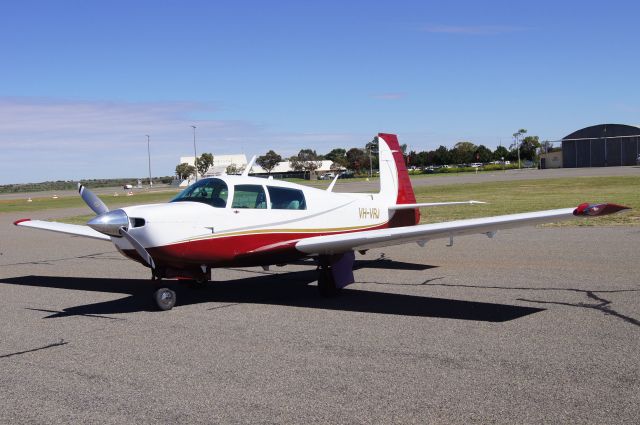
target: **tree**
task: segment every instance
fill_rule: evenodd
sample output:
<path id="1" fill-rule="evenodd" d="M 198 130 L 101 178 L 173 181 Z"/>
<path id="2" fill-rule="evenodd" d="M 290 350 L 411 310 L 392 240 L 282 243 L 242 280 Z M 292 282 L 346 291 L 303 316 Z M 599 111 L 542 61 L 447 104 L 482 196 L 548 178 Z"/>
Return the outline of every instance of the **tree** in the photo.
<path id="1" fill-rule="evenodd" d="M 498 146 L 494 152 L 493 153 L 493 159 L 496 161 L 502 161 L 508 158 L 509 158 L 509 151 L 503 146 Z"/>
<path id="2" fill-rule="evenodd" d="M 342 164 L 336 162 L 332 162 L 329 169 L 335 172 L 339 172 L 345 168 L 346 168 L 346 166 Z"/>
<path id="3" fill-rule="evenodd" d="M 175 172 L 179 179 L 183 180 L 194 174 L 196 172 L 196 168 L 193 166 L 187 163 L 182 163 L 178 165 L 177 165 L 175 169 Z"/>
<path id="4" fill-rule="evenodd" d="M 331 160 L 333 163 L 343 167 L 345 167 L 347 162 L 346 159 L 346 150 L 342 148 L 336 148 L 332 150 L 327 154 L 323 156 L 327 160 Z"/>
<path id="5" fill-rule="evenodd" d="M 353 148 L 346 152 L 347 164 L 347 168 L 357 173 L 361 172 L 362 168 L 366 168 L 367 158 L 364 151 L 358 148 Z"/>
<path id="6" fill-rule="evenodd" d="M 536 157 L 536 153 L 540 146 L 539 137 L 537 136 L 528 136 L 521 140 L 520 149 L 521 157 L 528 160 L 535 161 Z"/>
<path id="7" fill-rule="evenodd" d="M 476 145 L 470 142 L 466 141 L 462 141 L 457 143 L 451 151 L 451 162 L 458 164 L 466 164 L 470 163 L 475 162 L 474 153 L 477 149 Z"/>
<path id="8" fill-rule="evenodd" d="M 439 148 L 434 151 L 433 161 L 436 165 L 440 165 L 440 166 L 449 164 L 451 161 L 451 156 L 449 151 L 446 146 L 440 145 Z"/>
<path id="9" fill-rule="evenodd" d="M 226 174 L 229 175 L 236 175 L 241 174 L 244 169 L 244 167 L 239 167 L 234 163 L 233 163 L 226 167 Z"/>
<path id="10" fill-rule="evenodd" d="M 483 145 L 479 145 L 474 155 L 474 159 L 476 162 L 487 163 L 491 162 L 493 154 L 492 151 Z"/>
<path id="11" fill-rule="evenodd" d="M 322 162 L 321 157 L 317 154 L 315 150 L 307 149 L 303 149 L 298 152 L 297 158 L 302 167 L 303 171 L 309 171 L 310 174 L 321 166 Z"/>
<path id="12" fill-rule="evenodd" d="M 553 142 L 546 140 L 540 143 L 539 151 L 539 155 L 542 154 L 550 152 L 554 152 L 554 149 L 558 149 L 553 147 Z"/>
<path id="13" fill-rule="evenodd" d="M 416 167 L 421 165 L 419 161 L 420 161 L 419 155 L 417 151 L 413 150 L 409 151 L 405 157 L 405 161 L 407 166 L 411 166 Z"/>
<path id="14" fill-rule="evenodd" d="M 282 157 L 278 154 L 273 151 L 274 150 L 269 150 L 264 156 L 260 156 L 256 159 L 256 163 L 270 174 L 273 169 L 282 161 Z"/>
<path id="15" fill-rule="evenodd" d="M 520 168 L 521 159 L 520 148 L 520 138 L 528 131 L 525 129 L 520 129 L 515 133 L 513 135 L 514 139 L 514 143 L 511 146 L 511 151 L 514 152 L 514 148 L 517 149 L 517 155 L 518 167 Z"/>
<path id="16" fill-rule="evenodd" d="M 304 166 L 297 156 L 294 155 L 289 158 L 289 163 L 291 168 L 295 171 L 304 171 Z"/>
<path id="17" fill-rule="evenodd" d="M 200 157 L 195 160 L 197 170 L 199 175 L 204 175 L 209 169 L 213 164 L 213 155 L 210 153 L 203 153 Z"/>
<path id="18" fill-rule="evenodd" d="M 379 169 L 379 141 L 378 137 L 374 137 L 370 142 L 365 145 L 364 151 L 366 158 L 364 159 L 365 163 L 361 164 L 363 166 L 367 166 L 371 171 L 374 169 Z"/>
<path id="19" fill-rule="evenodd" d="M 372 140 L 365 145 L 365 150 L 375 152 L 373 153 L 378 153 L 379 146 L 377 137 L 374 137 Z"/>
<path id="20" fill-rule="evenodd" d="M 428 152 L 426 151 L 421 151 L 416 154 L 415 159 L 412 160 L 412 165 L 415 165 L 423 167 L 432 164 L 433 156 L 433 151 Z"/>

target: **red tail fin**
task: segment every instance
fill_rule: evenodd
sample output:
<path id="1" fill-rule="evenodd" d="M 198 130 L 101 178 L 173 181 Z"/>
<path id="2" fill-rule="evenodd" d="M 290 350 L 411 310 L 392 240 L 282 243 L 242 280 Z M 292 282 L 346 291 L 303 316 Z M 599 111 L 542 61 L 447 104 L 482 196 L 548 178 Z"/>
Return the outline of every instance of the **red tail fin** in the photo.
<path id="1" fill-rule="evenodd" d="M 396 204 L 412 204 L 416 203 L 416 199 L 406 167 L 401 148 L 396 134 L 379 133 L 378 136 L 385 140 L 392 152 L 397 171 L 398 186 Z M 397 227 L 414 225 L 419 223 L 420 219 L 420 212 L 417 208 L 413 210 L 404 210 L 396 211 L 389 223 L 389 227 Z"/>

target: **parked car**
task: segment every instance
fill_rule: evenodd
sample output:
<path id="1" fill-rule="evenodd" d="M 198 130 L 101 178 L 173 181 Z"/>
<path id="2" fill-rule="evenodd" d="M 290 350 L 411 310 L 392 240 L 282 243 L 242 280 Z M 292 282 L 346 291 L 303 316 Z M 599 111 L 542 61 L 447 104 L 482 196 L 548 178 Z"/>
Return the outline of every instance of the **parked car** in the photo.
<path id="1" fill-rule="evenodd" d="M 479 168 L 483 166 L 483 164 L 481 163 L 471 163 L 470 166 L 474 168 Z"/>
<path id="2" fill-rule="evenodd" d="M 319 176 L 319 179 L 322 180 L 331 180 L 335 178 L 335 174 L 331 172 L 327 173 L 325 173 Z"/>

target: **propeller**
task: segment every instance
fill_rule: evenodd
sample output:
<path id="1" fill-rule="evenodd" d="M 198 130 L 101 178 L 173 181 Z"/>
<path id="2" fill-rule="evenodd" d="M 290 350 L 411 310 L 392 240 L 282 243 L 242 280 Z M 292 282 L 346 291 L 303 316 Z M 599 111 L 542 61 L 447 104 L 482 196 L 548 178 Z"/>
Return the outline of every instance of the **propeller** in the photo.
<path id="1" fill-rule="evenodd" d="M 95 194 L 85 187 L 80 183 L 78 183 L 78 190 L 80 195 L 87 205 L 98 215 L 100 215 L 109 212 L 108 208 Z"/>
<path id="2" fill-rule="evenodd" d="M 85 202 L 97 215 L 96 217 L 87 222 L 88 226 L 99 232 L 110 236 L 123 237 L 131 244 L 142 259 L 153 269 L 155 269 L 155 263 L 153 259 L 146 249 L 128 232 L 129 222 L 129 218 L 124 210 L 120 209 L 109 211 L 108 207 L 91 191 L 78 182 L 78 190 L 80 195 Z"/>
<path id="3" fill-rule="evenodd" d="M 153 259 L 146 249 L 122 226 L 119 231 L 121 236 L 123 236 L 134 247 L 136 251 L 149 266 L 153 269 L 155 269 L 155 263 Z"/>

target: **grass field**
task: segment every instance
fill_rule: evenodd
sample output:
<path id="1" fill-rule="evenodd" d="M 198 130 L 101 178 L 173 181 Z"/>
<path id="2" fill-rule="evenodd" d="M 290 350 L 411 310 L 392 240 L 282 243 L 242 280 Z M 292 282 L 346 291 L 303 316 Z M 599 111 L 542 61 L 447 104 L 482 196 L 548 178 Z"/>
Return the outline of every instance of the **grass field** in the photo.
<path id="1" fill-rule="evenodd" d="M 0 213 L 13 212 L 25 212 L 52 209 L 73 208 L 87 206 L 78 195 L 61 197 L 54 199 L 47 197 L 32 198 L 32 202 L 29 202 L 25 199 L 18 199 L 0 200 Z M 100 196 L 103 202 L 110 208 L 118 207 L 137 204 L 142 204 L 164 202 L 176 196 L 178 192 L 176 189 L 169 191 L 137 192 L 132 196 L 121 195 L 117 197 L 111 196 Z"/>
<path id="2" fill-rule="evenodd" d="M 422 222 L 428 223 L 461 219 L 576 206 L 583 202 L 597 203 L 604 202 L 611 202 L 629 206 L 633 210 L 617 215 L 565 222 L 560 225 L 581 226 L 606 225 L 640 225 L 640 177 L 632 176 L 620 177 L 585 177 L 538 180 L 506 181 L 475 184 L 462 184 L 439 186 L 422 186 L 415 189 L 417 202 L 432 202 L 474 200 L 489 202 L 483 205 L 446 206 L 422 209 Z M 25 212 L 53 208 L 69 208 L 86 206 L 79 197 L 70 197 L 53 200 L 49 198 L 34 199 L 30 204 L 23 200 L 0 201 L 0 212 Z M 176 192 L 163 192 L 141 193 L 131 197 L 103 197 L 104 202 L 111 208 L 120 206 L 168 201 L 175 196 Z M 94 216 L 87 208 L 87 214 L 65 218 L 60 221 L 82 224 Z"/>
<path id="3" fill-rule="evenodd" d="M 451 220 L 569 207 L 574 207 L 584 202 L 594 203 L 609 202 L 628 206 L 634 209 L 621 214 L 589 219 L 584 219 L 567 222 L 562 225 L 640 225 L 640 177 L 630 176 L 622 177 L 585 177 L 539 180 L 508 181 L 472 184 L 464 184 L 416 188 L 416 197 L 418 202 L 431 202 L 476 200 L 489 202 L 483 205 L 473 205 L 451 206 L 422 209 L 422 222 L 429 223 Z"/>

